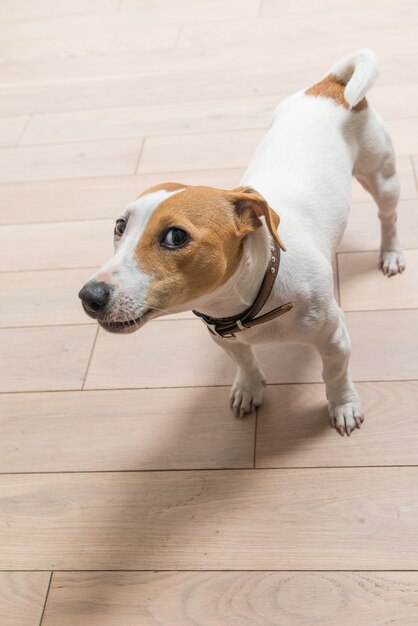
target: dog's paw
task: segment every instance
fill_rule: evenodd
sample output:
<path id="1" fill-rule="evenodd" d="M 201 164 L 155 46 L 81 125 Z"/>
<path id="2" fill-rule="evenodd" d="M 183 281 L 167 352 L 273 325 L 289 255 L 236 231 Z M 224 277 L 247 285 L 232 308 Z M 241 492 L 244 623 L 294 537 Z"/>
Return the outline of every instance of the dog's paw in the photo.
<path id="1" fill-rule="evenodd" d="M 381 250 L 380 256 L 379 266 L 383 273 L 383 274 L 389 277 L 393 276 L 404 271 L 406 267 L 406 265 L 403 253 L 401 250 Z"/>
<path id="2" fill-rule="evenodd" d="M 247 413 L 254 411 L 262 404 L 263 389 L 266 385 L 266 380 L 264 374 L 260 371 L 250 376 L 246 375 L 238 370 L 230 395 L 230 405 L 236 416 L 237 417 L 242 417 Z"/>
<path id="3" fill-rule="evenodd" d="M 340 435 L 344 436 L 345 433 L 350 437 L 351 432 L 357 428 L 360 428 L 364 420 L 363 412 L 360 403 L 357 401 L 353 401 L 342 404 L 329 403 L 329 413 L 331 426 L 335 428 Z"/>

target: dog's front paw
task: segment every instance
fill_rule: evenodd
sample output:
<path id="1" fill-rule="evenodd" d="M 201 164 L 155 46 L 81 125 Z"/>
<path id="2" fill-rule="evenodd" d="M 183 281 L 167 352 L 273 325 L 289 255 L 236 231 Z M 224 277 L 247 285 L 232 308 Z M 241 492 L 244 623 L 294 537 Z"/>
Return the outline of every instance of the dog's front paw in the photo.
<path id="1" fill-rule="evenodd" d="M 266 385 L 266 380 L 263 372 L 259 371 L 249 376 L 238 370 L 230 395 L 230 405 L 236 416 L 237 417 L 243 417 L 243 415 L 252 411 L 261 406 L 262 402 L 263 389 Z"/>
<path id="2" fill-rule="evenodd" d="M 406 267 L 406 265 L 403 253 L 401 250 L 381 250 L 380 255 L 380 260 L 379 265 L 384 275 L 390 277 L 395 275 L 404 271 Z"/>
<path id="3" fill-rule="evenodd" d="M 331 426 L 335 428 L 343 437 L 345 433 L 350 437 L 351 432 L 357 428 L 360 428 L 364 420 L 363 412 L 360 403 L 357 401 L 352 401 L 342 404 L 335 404 L 331 402 L 329 404 L 329 411 Z"/>

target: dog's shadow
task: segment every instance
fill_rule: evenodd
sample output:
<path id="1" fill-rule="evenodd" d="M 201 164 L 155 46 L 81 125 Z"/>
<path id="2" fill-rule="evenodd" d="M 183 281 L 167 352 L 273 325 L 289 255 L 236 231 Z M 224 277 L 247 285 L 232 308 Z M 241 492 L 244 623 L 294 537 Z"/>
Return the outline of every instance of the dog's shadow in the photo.
<path id="1" fill-rule="evenodd" d="M 214 463 L 196 462 L 195 470 L 179 463 L 174 470 L 171 457 L 181 458 L 181 450 L 188 457 L 191 439 L 188 435 L 191 420 L 200 419 L 201 407 L 213 404 L 214 387 L 200 388 L 193 393 L 193 405 L 187 409 L 188 420 L 178 413 L 174 402 L 170 419 L 177 420 L 180 425 L 174 436 L 167 437 L 162 434 L 160 447 L 156 449 L 154 439 L 150 454 L 145 453 L 148 468 L 152 452 L 158 460 L 160 471 L 122 473 L 114 476 L 120 487 L 117 491 L 116 502 L 110 507 L 103 506 L 104 516 L 100 520 L 101 531 L 89 550 L 93 569 L 103 571 L 89 574 L 89 583 L 78 587 L 77 605 L 83 608 L 83 614 L 96 625 L 98 619 L 108 623 L 104 616 L 114 612 L 123 600 L 123 588 L 133 583 L 127 574 L 106 572 L 106 570 L 122 570 L 141 571 L 139 584 L 135 585 L 134 602 L 139 619 L 143 613 L 147 615 L 151 599 L 147 582 L 155 576 L 155 571 L 170 570 L 197 570 L 235 569 L 235 562 L 227 567 L 218 542 L 227 540 L 222 535 L 223 524 L 228 526 L 227 536 L 234 528 L 234 520 L 246 515 L 245 506 L 240 511 L 241 496 L 245 504 L 246 490 L 250 489 L 256 474 L 264 468 L 301 466 L 299 458 L 304 449 L 315 446 L 315 442 L 329 427 L 324 389 L 322 385 L 292 384 L 288 385 L 270 385 L 265 392 L 265 403 L 257 415 L 251 415 L 239 421 L 231 413 L 226 419 L 234 420 L 238 429 L 251 430 L 252 454 L 251 463 L 240 468 L 235 464 L 231 469 L 231 450 L 223 447 L 222 437 L 217 433 L 216 469 L 229 471 L 214 471 Z M 293 377 L 299 381 L 304 370 L 313 366 L 308 358 L 298 365 Z M 218 397 L 228 403 L 229 387 L 217 388 Z M 131 458 L 132 467 L 141 468 L 141 459 Z M 245 554 L 248 537 L 243 536 L 241 549 Z M 219 366 L 226 356 L 219 352 Z M 235 502 L 231 523 L 231 499 Z M 304 392 L 301 400 L 299 388 Z M 111 491 L 105 498 L 112 498 Z M 293 372 L 287 372 L 291 380 Z M 106 532 L 107 523 L 111 529 Z"/>

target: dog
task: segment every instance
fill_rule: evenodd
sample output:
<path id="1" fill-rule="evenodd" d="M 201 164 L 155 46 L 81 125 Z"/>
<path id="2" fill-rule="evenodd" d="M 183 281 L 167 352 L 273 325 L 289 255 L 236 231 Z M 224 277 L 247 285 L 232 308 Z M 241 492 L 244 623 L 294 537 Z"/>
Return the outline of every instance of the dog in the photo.
<path id="1" fill-rule="evenodd" d="M 257 149 L 238 187 L 231 190 L 171 183 L 160 184 L 144 191 L 117 219 L 114 232 L 115 254 L 84 286 L 79 293 L 85 311 L 109 332 L 128 333 L 141 329 L 150 319 L 192 309 L 208 327 L 213 340 L 228 353 L 238 367 L 230 398 L 233 411 L 240 417 L 261 405 L 266 380 L 251 345 L 276 341 L 296 342 L 314 345 L 321 357 L 331 424 L 342 435 L 348 435 L 363 423 L 363 411 L 349 372 L 350 340 L 342 311 L 334 298 L 333 283 L 333 258 L 347 223 L 350 208 L 351 182 L 353 174 L 375 200 L 381 225 L 380 267 L 387 277 L 404 271 L 405 263 L 396 228 L 396 210 L 400 189 L 391 139 L 380 117 L 368 104 L 365 96 L 377 77 L 378 64 L 373 51 L 364 49 L 343 58 L 318 83 L 287 98 L 277 107 L 270 127 Z"/>

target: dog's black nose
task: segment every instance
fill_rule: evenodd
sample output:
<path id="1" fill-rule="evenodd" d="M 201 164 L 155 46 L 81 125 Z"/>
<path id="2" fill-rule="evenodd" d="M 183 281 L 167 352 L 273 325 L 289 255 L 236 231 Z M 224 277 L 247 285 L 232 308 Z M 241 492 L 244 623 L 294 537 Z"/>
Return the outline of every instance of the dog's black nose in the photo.
<path id="1" fill-rule="evenodd" d="M 85 308 L 89 315 L 93 317 L 98 317 L 104 310 L 109 300 L 110 290 L 107 284 L 103 282 L 90 281 L 84 285 L 78 295 L 82 301 Z"/>

